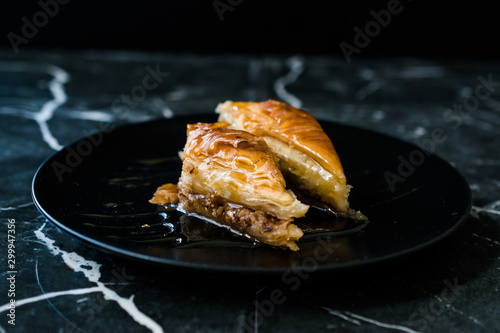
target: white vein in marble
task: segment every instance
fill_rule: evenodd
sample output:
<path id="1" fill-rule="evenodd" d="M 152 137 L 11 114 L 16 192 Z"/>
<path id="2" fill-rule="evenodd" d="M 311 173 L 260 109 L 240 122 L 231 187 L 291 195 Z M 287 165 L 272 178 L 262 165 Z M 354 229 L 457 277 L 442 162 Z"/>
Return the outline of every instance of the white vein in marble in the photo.
<path id="1" fill-rule="evenodd" d="M 472 206 L 473 210 L 477 212 L 483 212 L 495 215 L 500 215 L 500 211 L 495 210 L 491 209 L 476 207 L 478 206 Z"/>
<path id="2" fill-rule="evenodd" d="M 410 283 L 406 281 L 403 281 L 404 283 L 417 290 L 431 297 L 436 299 L 438 301 L 448 310 L 454 313 L 456 313 L 480 326 L 484 326 L 485 325 L 476 318 L 467 314 L 453 306 L 450 302 L 445 302 L 445 300 L 437 294 L 429 291 L 419 286 Z"/>
<path id="3" fill-rule="evenodd" d="M 276 80 L 273 87 L 276 93 L 281 100 L 297 108 L 302 108 L 302 101 L 297 97 L 286 90 L 286 86 L 287 86 L 295 82 L 298 78 L 304 71 L 304 61 L 298 56 L 294 56 L 287 59 L 287 64 L 290 69 L 286 75 L 281 77 Z"/>
<path id="4" fill-rule="evenodd" d="M 26 203 L 15 206 L 5 207 L 0 207 L 0 211 L 8 211 L 15 210 L 26 207 L 33 205 L 33 202 L 28 202 L 30 203 Z"/>
<path id="5" fill-rule="evenodd" d="M 419 332 L 404 326 L 390 324 L 384 323 L 359 315 L 352 313 L 348 311 L 341 312 L 337 310 L 331 309 L 327 307 L 323 307 L 323 309 L 329 312 L 329 313 L 347 321 L 360 326 L 362 321 L 376 326 L 408 333 L 421 333 Z"/>
<path id="6" fill-rule="evenodd" d="M 63 148 L 50 130 L 48 123 L 52 118 L 56 109 L 67 101 L 67 96 L 65 92 L 64 86 L 70 79 L 70 75 L 61 68 L 50 64 L 44 64 L 17 62 L 0 62 L 0 71 L 9 72 L 26 72 L 24 73 L 36 72 L 50 75 L 54 78 L 48 83 L 48 88 L 54 98 L 43 104 L 38 112 L 29 112 L 5 113 L 12 115 L 18 115 L 36 121 L 40 129 L 44 141 L 53 149 L 58 151 Z"/>
<path id="7" fill-rule="evenodd" d="M 133 301 L 134 295 L 127 299 L 120 296 L 113 290 L 108 288 L 100 279 L 101 275 L 99 270 L 101 265 L 95 262 L 96 261 L 87 260 L 74 252 L 69 253 L 60 249 L 59 247 L 52 245 L 55 241 L 47 237 L 42 231 L 45 226 L 45 222 L 41 228 L 35 231 L 37 238 L 44 242 L 53 255 L 61 255 L 66 265 L 76 272 L 82 272 L 89 281 L 96 283 L 99 290 L 103 295 L 106 300 L 113 300 L 137 322 L 142 325 L 148 328 L 153 332 L 163 332 L 163 328 L 154 321 L 139 310 Z"/>
<path id="8" fill-rule="evenodd" d="M 440 303 L 444 304 L 447 309 L 453 312 L 457 313 L 462 316 L 470 320 L 476 324 L 484 327 L 483 323 L 481 322 L 476 318 L 468 315 L 462 311 L 459 310 L 450 304 L 445 302 L 444 301 L 442 298 L 437 295 L 433 295 L 433 297 L 437 299 Z"/>
<path id="9" fill-rule="evenodd" d="M 500 242 L 492 239 L 488 237 L 479 236 L 478 234 L 474 233 L 472 233 L 472 235 L 480 239 L 486 240 L 488 242 L 493 244 L 498 245 L 500 246 Z"/>
<path id="10" fill-rule="evenodd" d="M 101 276 L 100 269 L 101 265 L 94 261 L 86 259 L 74 252 L 69 253 L 54 245 L 55 241 L 47 237 L 43 232 L 45 226 L 45 222 L 35 233 L 36 237 L 45 244 L 45 245 L 54 256 L 61 256 L 65 264 L 74 271 L 83 273 L 87 280 L 96 284 L 97 286 L 93 287 L 45 293 L 41 295 L 15 301 L 18 306 L 65 295 L 81 295 L 96 292 L 103 293 L 104 299 L 114 301 L 138 323 L 148 328 L 154 333 L 164 332 L 161 326 L 152 319 L 139 310 L 134 302 L 134 294 L 129 298 L 122 297 L 113 290 L 108 288 L 104 283 L 100 281 Z M 0 312 L 8 310 L 8 303 L 0 307 Z"/>
<path id="11" fill-rule="evenodd" d="M 87 110 L 83 111 L 73 111 L 67 114 L 68 117 L 75 119 L 89 120 L 93 121 L 108 122 L 112 122 L 115 118 L 113 115 L 101 110 Z"/>
<path id="12" fill-rule="evenodd" d="M 479 207 L 474 205 L 472 206 L 471 215 L 476 218 L 479 218 L 479 213 L 485 213 L 493 215 L 500 215 L 500 200 L 496 200 L 488 204 L 483 207 Z M 495 183 L 495 185 L 497 185 L 498 186 L 499 185 Z"/>
<path id="13" fill-rule="evenodd" d="M 87 288 L 83 288 L 68 290 L 52 292 L 45 293 L 41 295 L 26 298 L 18 300 L 16 300 L 16 308 L 24 305 L 57 297 L 61 296 L 70 295 L 78 295 L 87 294 L 95 292 L 100 292 L 102 288 L 98 287 L 91 287 Z M 9 304 L 5 304 L 0 307 L 0 312 L 8 311 Z"/>

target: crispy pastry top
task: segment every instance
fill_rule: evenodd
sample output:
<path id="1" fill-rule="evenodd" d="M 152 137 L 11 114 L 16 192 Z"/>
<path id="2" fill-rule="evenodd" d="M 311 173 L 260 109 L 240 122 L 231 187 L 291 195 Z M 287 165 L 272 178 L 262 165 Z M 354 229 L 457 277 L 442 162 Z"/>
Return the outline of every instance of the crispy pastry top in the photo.
<path id="1" fill-rule="evenodd" d="M 278 167 L 276 158 L 270 151 L 265 141 L 259 137 L 244 131 L 229 128 L 230 124 L 221 122 L 211 124 L 205 123 L 189 124 L 187 130 L 187 140 L 183 154 L 183 168 L 179 186 L 185 187 L 194 193 L 207 194 L 214 193 L 231 202 L 244 205 L 253 209 L 263 209 L 282 219 L 287 219 L 304 216 L 307 211 L 308 207 L 297 200 L 294 194 L 286 189 L 286 183 L 282 174 Z"/>
<path id="2" fill-rule="evenodd" d="M 341 162 L 330 139 L 312 115 L 305 111 L 294 107 L 286 103 L 274 100 L 269 100 L 264 102 L 239 102 L 227 101 L 217 106 L 216 112 L 220 114 L 219 121 L 224 121 L 234 124 L 238 127 L 259 136 L 270 136 L 292 145 L 301 151 L 310 156 L 324 167 L 329 172 L 340 178 L 345 178 Z"/>

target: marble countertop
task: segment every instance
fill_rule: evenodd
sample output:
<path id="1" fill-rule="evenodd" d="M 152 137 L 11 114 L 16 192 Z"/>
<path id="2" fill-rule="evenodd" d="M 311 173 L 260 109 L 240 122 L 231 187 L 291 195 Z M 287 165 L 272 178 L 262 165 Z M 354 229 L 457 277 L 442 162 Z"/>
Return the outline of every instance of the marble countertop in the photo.
<path id="1" fill-rule="evenodd" d="M 349 64 L 342 58 L 306 55 L 273 55 L 265 56 L 177 54 L 105 51 L 24 50 L 17 55 L 8 49 L 0 50 L 0 183 L 1 249 L 0 332 L 84 332 L 105 331 L 128 332 L 391 332 L 500 332 L 500 71 L 498 62 L 409 58 L 357 58 Z M 448 139 L 434 146 L 435 153 L 452 164 L 468 180 L 473 196 L 473 209 L 467 221 L 450 237 L 418 253 L 376 265 L 319 276 L 304 276 L 293 291 L 278 279 L 247 279 L 170 271 L 111 256 L 85 245 L 64 233 L 41 216 L 31 200 L 31 182 L 36 169 L 48 156 L 99 128 L 99 124 L 110 123 L 118 126 L 160 118 L 211 113 L 218 102 L 226 100 L 263 100 L 278 99 L 306 109 L 318 118 L 374 130 L 420 145 L 430 141 L 434 128 L 447 132 Z M 265 302 L 276 288 L 284 291 L 284 299 L 271 307 Z M 15 266 L 9 268 L 8 245 L 15 244 Z M 15 243 L 7 238 L 10 229 L 15 229 Z M 155 80 L 145 82 L 147 74 Z"/>

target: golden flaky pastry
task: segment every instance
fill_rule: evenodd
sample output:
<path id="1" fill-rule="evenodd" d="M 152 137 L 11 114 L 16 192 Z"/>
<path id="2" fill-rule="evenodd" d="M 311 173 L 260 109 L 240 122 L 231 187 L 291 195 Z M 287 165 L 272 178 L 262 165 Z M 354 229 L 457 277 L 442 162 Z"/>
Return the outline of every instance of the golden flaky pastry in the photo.
<path id="1" fill-rule="evenodd" d="M 228 123 L 219 122 L 214 124 L 200 123 L 187 126 L 187 140 L 183 153 L 182 173 L 177 185 L 179 208 L 187 212 L 199 214 L 266 244 L 297 250 L 296 242 L 303 234 L 302 230 L 292 223 L 293 219 L 304 216 L 309 207 L 298 200 L 292 192 L 286 189 L 286 184 L 282 174 L 277 165 L 277 161 L 264 140 L 247 132 L 230 128 Z M 172 187 L 158 189 L 154 199 L 156 203 L 161 203 L 164 194 L 166 204 L 172 197 Z"/>
<path id="2" fill-rule="evenodd" d="M 350 186 L 346 184 L 346 179 L 341 162 L 330 139 L 312 115 L 305 111 L 275 100 L 269 100 L 264 102 L 239 102 L 227 101 L 218 105 L 216 111 L 219 115 L 219 121 L 227 122 L 231 124 L 233 128 L 247 131 L 263 138 L 273 152 L 280 160 L 280 168 L 287 177 L 300 188 L 313 196 L 330 205 L 339 213 L 343 214 L 352 213 L 348 201 Z"/>

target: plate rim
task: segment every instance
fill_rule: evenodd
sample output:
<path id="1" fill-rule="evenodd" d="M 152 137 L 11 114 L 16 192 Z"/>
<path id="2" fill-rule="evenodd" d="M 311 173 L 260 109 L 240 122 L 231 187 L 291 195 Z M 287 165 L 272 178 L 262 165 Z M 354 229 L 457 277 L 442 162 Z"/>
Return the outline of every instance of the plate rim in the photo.
<path id="1" fill-rule="evenodd" d="M 90 137 L 86 136 L 78 139 L 66 145 L 60 150 L 51 154 L 39 165 L 33 176 L 31 186 L 31 193 L 32 199 L 37 209 L 46 219 L 72 237 L 85 244 L 109 254 L 149 264 L 166 266 L 186 270 L 201 270 L 211 272 L 269 274 L 283 273 L 296 268 L 268 267 L 264 268 L 256 267 L 236 267 L 220 265 L 194 263 L 150 256 L 105 243 L 83 234 L 72 229 L 59 221 L 46 211 L 40 203 L 37 197 L 35 188 L 38 177 L 44 167 L 54 158 L 68 147 L 75 145 Z M 321 266 L 317 267 L 314 272 L 321 272 L 351 269 L 373 265 L 406 256 L 413 253 L 419 252 L 447 238 L 463 225 L 469 216 L 472 208 L 472 195 L 469 184 L 463 175 L 449 162 L 434 152 L 430 156 L 439 160 L 455 172 L 465 187 L 467 198 L 467 205 L 459 219 L 444 232 L 426 241 L 407 249 L 373 258 L 365 259 L 358 259 L 351 261 Z M 373 130 L 324 119 L 316 118 L 320 124 L 329 123 L 334 125 L 365 132 L 400 142 L 418 149 L 417 146 L 403 139 Z M 142 126 L 162 120 L 164 121 L 190 119 L 194 117 L 215 117 L 216 115 L 206 113 L 202 114 L 175 116 L 171 118 L 157 118 L 142 122 L 117 126 L 113 131 L 123 131 L 136 126 Z"/>

